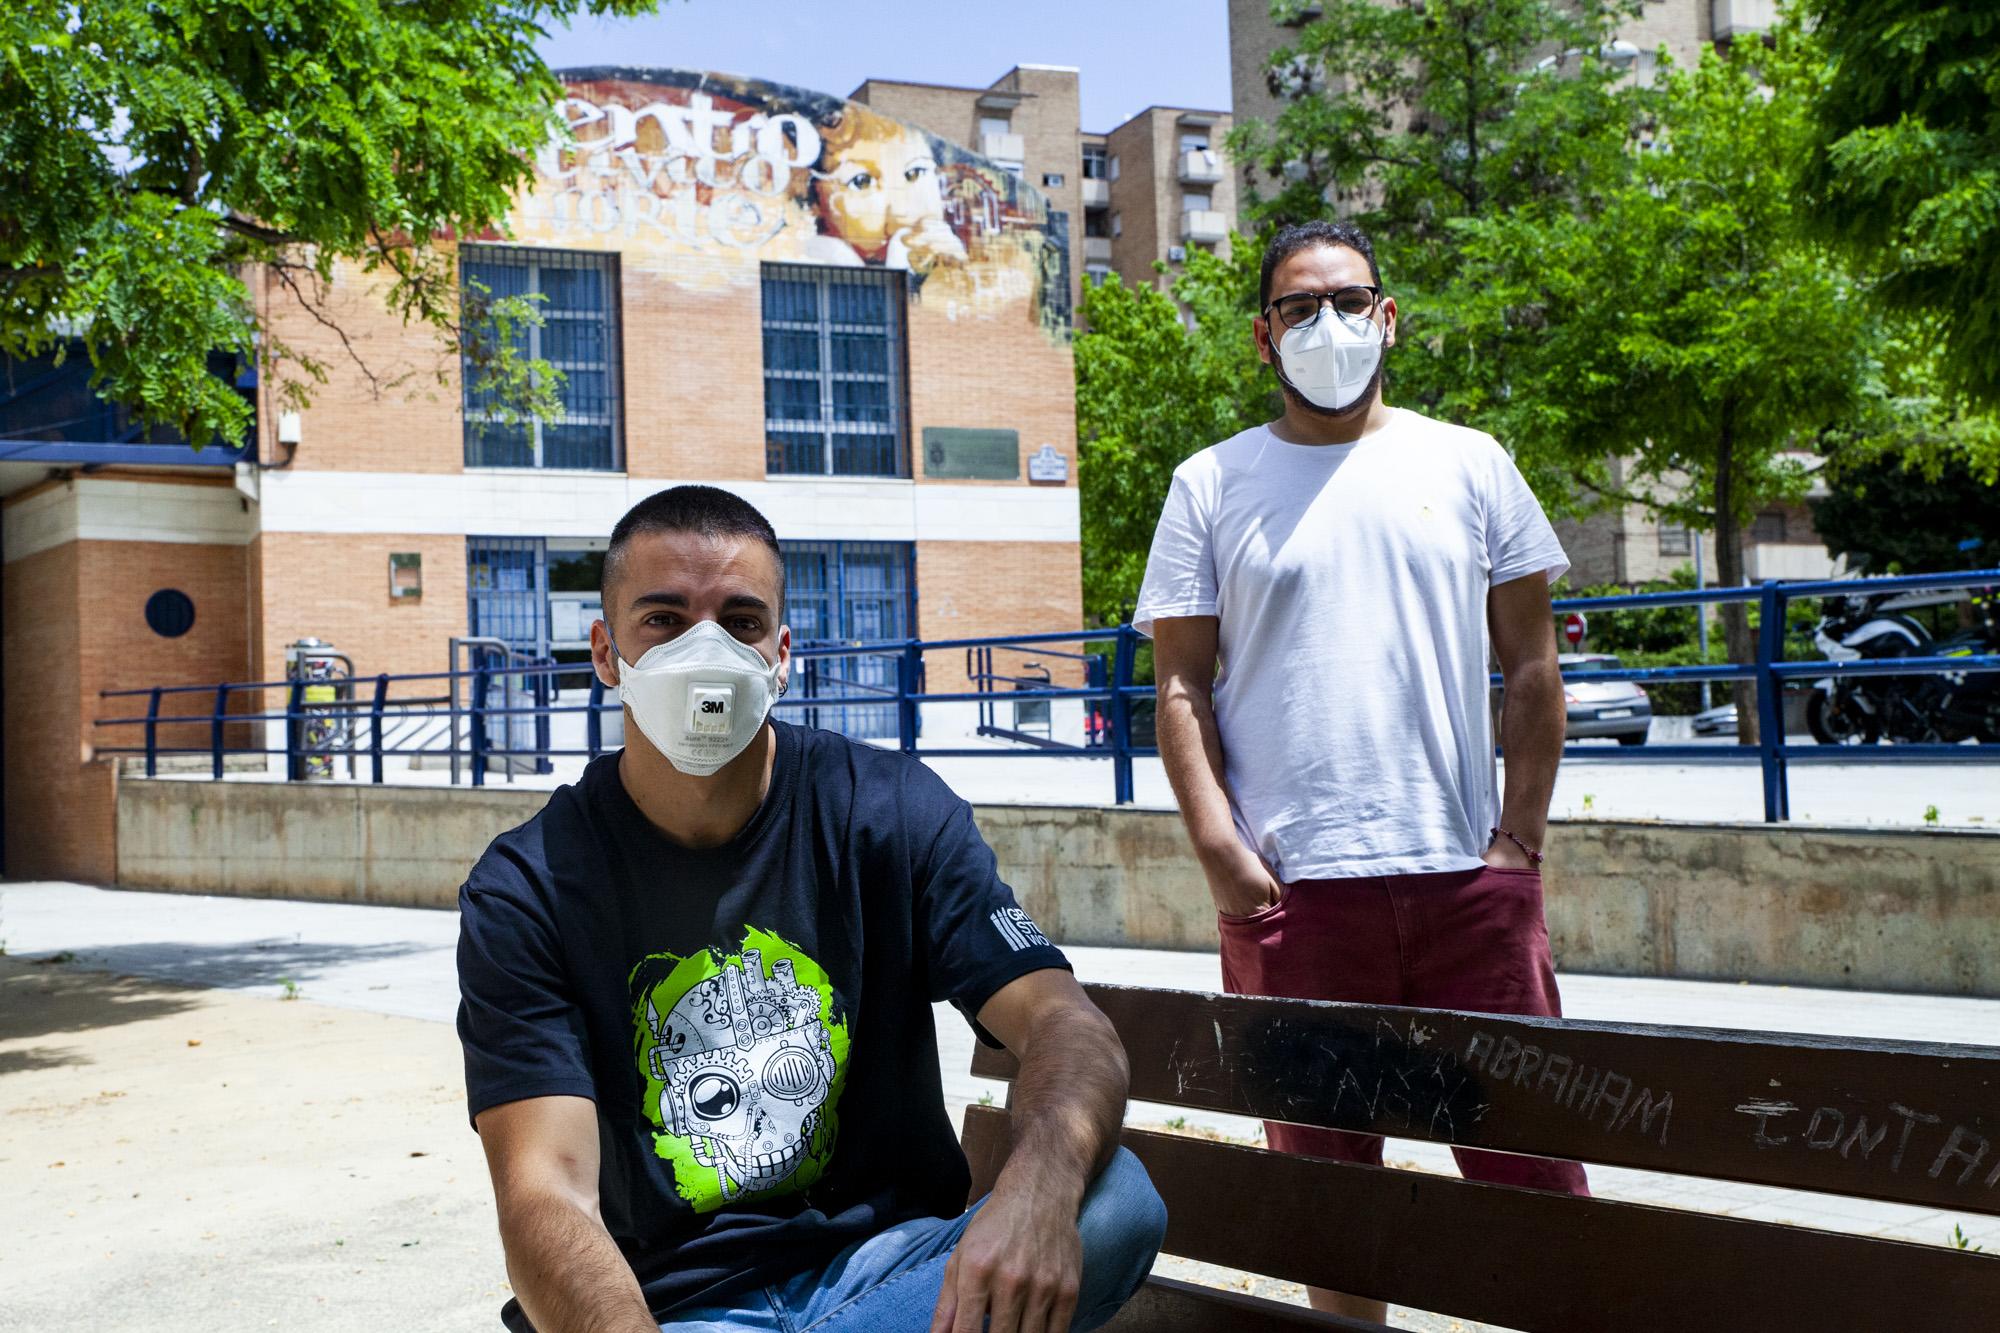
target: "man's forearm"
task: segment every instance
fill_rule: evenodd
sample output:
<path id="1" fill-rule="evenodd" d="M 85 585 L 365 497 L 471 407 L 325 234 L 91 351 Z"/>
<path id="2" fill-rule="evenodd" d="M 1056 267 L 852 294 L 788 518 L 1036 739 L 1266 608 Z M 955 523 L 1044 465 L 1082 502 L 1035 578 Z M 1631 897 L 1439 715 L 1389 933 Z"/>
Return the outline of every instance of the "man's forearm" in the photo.
<path id="1" fill-rule="evenodd" d="M 995 1193 L 1023 1190 L 1073 1209 L 1080 1204 L 1085 1189 L 1114 1153 L 1123 1119 L 1130 1072 L 1125 1052 L 1109 1022 L 1093 1009 L 1064 1008 L 1040 1016 L 1033 1026 L 1013 1087 L 1010 1109 L 1014 1140 L 1012 1154 L 995 1187 Z"/>
<path id="2" fill-rule="evenodd" d="M 602 1224 L 567 1198 L 544 1196 L 515 1202 L 503 1208 L 501 1229 L 510 1282 L 538 1333 L 658 1333 L 658 1322 L 652 1318 L 631 1268 Z"/>
<path id="3" fill-rule="evenodd" d="M 1160 689 L 1156 707 L 1156 736 L 1163 764 L 1197 856 L 1205 860 L 1215 849 L 1228 847 L 1237 839 L 1226 789 L 1222 747 L 1211 698 L 1189 686 L 1174 684 Z"/>
<path id="4" fill-rule="evenodd" d="M 1535 849 L 1544 845 L 1548 811 L 1565 736 L 1566 707 L 1559 667 L 1553 660 L 1536 659 L 1523 664 L 1505 680 L 1505 700 L 1501 718 L 1502 745 L 1505 761 L 1501 824 Z"/>

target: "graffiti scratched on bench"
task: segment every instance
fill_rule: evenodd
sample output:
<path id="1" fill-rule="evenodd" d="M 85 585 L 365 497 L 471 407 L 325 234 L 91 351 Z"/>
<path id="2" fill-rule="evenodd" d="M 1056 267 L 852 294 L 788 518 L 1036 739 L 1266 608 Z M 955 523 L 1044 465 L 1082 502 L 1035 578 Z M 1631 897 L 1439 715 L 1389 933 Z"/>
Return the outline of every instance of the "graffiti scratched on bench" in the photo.
<path id="1" fill-rule="evenodd" d="M 1922 1170 L 1929 1180 L 1943 1180 L 1960 1187 L 1971 1184 L 1988 1161 L 1993 1141 L 1966 1124 L 1949 1122 L 1944 1116 L 1891 1101 L 1878 1108 L 1839 1108 L 1823 1104 L 1808 1111 L 1793 1101 L 1756 1097 L 1733 1108 L 1754 1122 L 1750 1140 L 1757 1148 L 1821 1154 L 1860 1166 L 1884 1159 L 1891 1174 L 1903 1171 L 1906 1162 L 1912 1171 Z M 1979 1187 L 1990 1190 L 2000 1183 L 2000 1156 L 1995 1156 Z M 1885 1147 L 1893 1137 L 1893 1149 Z"/>
<path id="2" fill-rule="evenodd" d="M 1088 990 L 1117 1028 L 1131 1060 L 1133 1098 L 1223 1113 L 1609 1165 L 1668 1171 L 2000 1214 L 2000 1048 L 1521 1017 L 1092 985 Z M 1007 1058 L 997 1053 L 976 1059 L 980 1072 L 1005 1076 Z"/>

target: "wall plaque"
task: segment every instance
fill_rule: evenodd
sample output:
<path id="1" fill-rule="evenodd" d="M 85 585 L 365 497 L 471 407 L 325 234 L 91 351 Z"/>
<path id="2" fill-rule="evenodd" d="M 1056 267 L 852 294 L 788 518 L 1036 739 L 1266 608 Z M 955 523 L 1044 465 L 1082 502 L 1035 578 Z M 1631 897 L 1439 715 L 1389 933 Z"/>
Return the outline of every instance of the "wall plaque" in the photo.
<path id="1" fill-rule="evenodd" d="M 1008 429 L 978 429 L 927 427 L 921 432 L 925 476 L 939 478 L 1013 480 L 1020 476 L 1018 431 Z"/>

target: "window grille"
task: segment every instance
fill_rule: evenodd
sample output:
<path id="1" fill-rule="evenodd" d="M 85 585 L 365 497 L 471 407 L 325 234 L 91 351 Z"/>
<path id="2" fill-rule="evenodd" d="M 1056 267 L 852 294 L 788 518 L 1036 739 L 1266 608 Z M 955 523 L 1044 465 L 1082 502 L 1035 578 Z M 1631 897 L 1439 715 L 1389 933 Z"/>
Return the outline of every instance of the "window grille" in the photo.
<path id="1" fill-rule="evenodd" d="M 542 360 L 563 373 L 561 414 L 552 420 L 502 420 L 493 390 L 479 386 L 474 357 L 480 330 L 467 330 L 468 351 L 463 359 L 465 464 L 474 467 L 523 467 L 612 471 L 622 466 L 622 396 L 618 318 L 616 255 L 506 246 L 465 246 L 461 253 L 461 282 L 484 286 L 492 298 L 535 295 L 541 326 L 514 330 L 514 348 L 528 358 Z"/>

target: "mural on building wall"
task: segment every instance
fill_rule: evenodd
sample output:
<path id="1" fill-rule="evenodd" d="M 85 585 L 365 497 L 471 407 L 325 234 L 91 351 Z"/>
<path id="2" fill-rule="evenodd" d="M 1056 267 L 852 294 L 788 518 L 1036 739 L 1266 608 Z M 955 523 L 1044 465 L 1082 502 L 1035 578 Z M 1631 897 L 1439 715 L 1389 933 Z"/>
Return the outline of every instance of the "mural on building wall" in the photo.
<path id="1" fill-rule="evenodd" d="M 756 280 L 758 262 L 771 260 L 907 270 L 921 302 L 955 318 L 1016 316 L 1034 320 L 1056 338 L 1069 334 L 1068 221 L 1037 192 L 988 160 L 860 104 L 800 89 L 729 76 L 676 70 L 587 69 L 562 72 L 568 94 L 559 108 L 575 142 L 550 144 L 537 155 L 535 185 L 513 214 L 514 235 L 523 242 L 614 250 L 687 284 Z M 689 254 L 742 262 L 739 272 L 726 263 L 676 267 L 668 260 Z"/>

